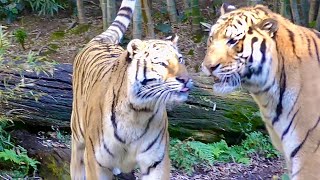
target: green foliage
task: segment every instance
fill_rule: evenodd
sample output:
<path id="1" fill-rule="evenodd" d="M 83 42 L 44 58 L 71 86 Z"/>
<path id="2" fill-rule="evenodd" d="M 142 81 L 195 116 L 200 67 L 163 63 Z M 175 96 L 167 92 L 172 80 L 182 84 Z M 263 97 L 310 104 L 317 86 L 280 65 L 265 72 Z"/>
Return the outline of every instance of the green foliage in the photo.
<path id="1" fill-rule="evenodd" d="M 34 12 L 38 12 L 38 15 L 48 15 L 52 16 L 55 14 L 53 13 L 58 13 L 59 9 L 63 9 L 63 7 L 60 3 L 59 1 L 53 0 L 30 0 L 28 1 L 31 7 Z"/>
<path id="2" fill-rule="evenodd" d="M 83 33 L 88 31 L 90 27 L 90 25 L 88 24 L 81 24 L 76 27 L 70 30 L 71 35 L 72 34 L 79 35 Z"/>
<path id="3" fill-rule="evenodd" d="M 19 146 L 16 146 L 12 140 L 10 134 L 6 132 L 6 129 L 14 125 L 12 122 L 4 117 L 0 117 L 0 175 L 7 175 L 14 178 L 22 178 L 37 170 L 37 165 L 39 162 L 28 157 L 26 150 Z M 22 71 L 34 72 L 37 74 L 52 75 L 54 66 L 55 63 L 46 61 L 46 57 L 42 57 L 31 51 L 26 55 L 14 56 L 8 51 L 12 45 L 10 43 L 10 33 L 6 32 L 6 27 L 0 25 L 0 67 L 1 71 L 7 71 L 24 72 Z M 11 81 L 11 75 L 3 77 L 4 88 L 0 89 L 0 104 L 11 100 L 26 97 L 33 97 L 36 101 L 45 94 L 40 92 L 26 91 L 25 87 L 33 85 L 33 82 L 27 82 L 25 79 L 23 74 L 21 72 L 21 79 L 18 81 Z M 12 33 L 17 40 L 23 43 L 26 36 L 22 29 L 21 31 L 16 31 Z M 9 110 L 8 114 L 11 114 Z"/>
<path id="4" fill-rule="evenodd" d="M 28 35 L 25 29 L 21 28 L 16 29 L 13 33 L 13 34 L 17 42 L 21 45 L 24 50 L 25 50 L 24 43 L 25 45 L 25 41 L 28 36 Z"/>
<path id="5" fill-rule="evenodd" d="M 39 162 L 29 157 L 28 158 L 27 152 L 25 149 L 20 146 L 15 146 L 13 142 L 12 143 L 10 134 L 5 131 L 7 128 L 12 126 L 13 125 L 12 121 L 9 120 L 3 117 L 0 117 L 0 170 L 1 168 L 0 174 L 5 174 L 15 178 L 19 178 L 27 176 L 30 172 L 30 170 L 35 171 L 37 170 L 37 164 L 39 164 Z"/>
<path id="6" fill-rule="evenodd" d="M 46 57 L 40 56 L 35 53 L 31 51 L 26 55 L 14 56 L 7 52 L 11 46 L 9 38 L 10 38 L 9 34 L 6 30 L 6 27 L 0 26 L 0 69 L 4 71 L 8 70 L 10 71 L 23 72 L 21 71 L 35 72 L 38 76 L 40 73 L 48 76 L 53 74 L 54 65 L 57 64 L 54 62 L 49 62 Z M 17 82 L 11 82 L 11 75 L 4 77 L 5 90 L 0 90 L 0 102 L 5 102 L 10 99 L 14 99 L 26 97 L 32 97 L 36 100 L 45 94 L 40 92 L 36 92 L 30 91 L 26 92 L 22 88 L 33 85 L 33 82 L 26 82 L 26 81 L 22 73 L 20 82 L 16 83 Z M 9 59 L 11 60 L 4 60 Z"/>
<path id="7" fill-rule="evenodd" d="M 0 0 L 0 17 L 1 19 L 5 18 L 7 22 L 7 23 L 11 23 L 16 19 L 19 14 L 24 8 L 24 4 L 22 0 Z"/>
<path id="8" fill-rule="evenodd" d="M 290 179 L 289 175 L 285 173 L 285 175 L 284 173 L 281 177 L 281 180 L 290 180 Z"/>
<path id="9" fill-rule="evenodd" d="M 184 169 L 188 174 L 192 174 L 195 165 L 200 164 L 212 166 L 216 162 L 234 162 L 246 164 L 250 164 L 250 155 L 254 153 L 260 154 L 268 158 L 279 156 L 279 154 L 273 147 L 271 143 L 268 138 L 260 132 L 254 132 L 247 134 L 245 141 L 244 139 L 240 145 L 229 146 L 223 139 L 219 142 L 207 144 L 189 139 L 182 141 L 173 138 L 170 142 L 170 157 L 172 161 L 174 166 L 180 169 Z"/>
<path id="10" fill-rule="evenodd" d="M 159 24 L 155 26 L 155 30 L 156 29 L 161 32 L 166 33 L 170 33 L 171 32 L 171 28 L 170 24 Z"/>

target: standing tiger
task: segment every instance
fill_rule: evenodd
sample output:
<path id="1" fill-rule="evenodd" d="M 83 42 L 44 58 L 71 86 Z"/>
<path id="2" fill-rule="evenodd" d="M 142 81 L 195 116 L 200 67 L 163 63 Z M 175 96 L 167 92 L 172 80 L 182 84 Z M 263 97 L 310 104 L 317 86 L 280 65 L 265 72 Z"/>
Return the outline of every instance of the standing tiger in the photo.
<path id="1" fill-rule="evenodd" d="M 157 180 L 155 179 L 168 180 L 170 172 L 170 164 L 168 154 L 168 122 L 166 108 L 166 103 L 184 102 L 187 98 L 192 82 L 188 74 L 181 55 L 178 51 L 177 44 L 177 35 L 165 40 L 141 40 L 135 39 L 129 42 L 126 51 L 118 44 L 129 24 L 135 5 L 135 0 L 124 0 L 114 21 L 106 31 L 92 39 L 77 55 L 74 62 L 73 77 L 73 104 L 71 121 L 72 139 L 71 179 L 83 179 L 95 180 L 102 179 L 112 179 L 114 172 L 129 172 L 138 165 L 142 175 L 142 179 Z"/>
<path id="2" fill-rule="evenodd" d="M 296 25 L 279 15 L 271 11 L 266 7 L 259 5 L 237 9 L 233 6 L 224 4 L 221 8 L 221 15 L 211 28 L 207 44 L 207 51 L 202 66 L 202 70 L 205 74 L 214 76 L 213 90 L 217 94 L 228 94 L 240 86 L 249 91 L 259 106 L 262 117 L 275 147 L 284 154 L 291 178 L 305 180 L 320 179 L 320 64 L 320 35 L 317 31 Z"/>

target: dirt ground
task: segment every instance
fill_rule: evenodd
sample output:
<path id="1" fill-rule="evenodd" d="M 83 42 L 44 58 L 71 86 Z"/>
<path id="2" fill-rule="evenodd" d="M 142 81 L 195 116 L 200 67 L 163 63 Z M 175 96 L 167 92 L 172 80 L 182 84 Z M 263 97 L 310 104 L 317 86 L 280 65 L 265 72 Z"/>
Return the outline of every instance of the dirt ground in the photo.
<path id="1" fill-rule="evenodd" d="M 8 25 L 9 30 L 14 30 L 23 27 L 28 33 L 28 38 L 26 42 L 25 50 L 18 44 L 14 42 L 15 46 L 11 49 L 12 53 L 21 54 L 27 54 L 30 50 L 41 55 L 46 55 L 50 59 L 54 60 L 60 63 L 72 63 L 77 52 L 91 39 L 96 35 L 102 32 L 102 25 L 101 12 L 98 6 L 91 3 L 85 3 L 86 15 L 89 21 L 89 26 L 79 26 L 76 21 L 76 18 L 69 13 L 63 12 L 53 18 L 47 17 L 41 17 L 31 14 L 21 17 L 20 20 Z M 252 158 L 252 162 L 249 166 L 235 163 L 217 163 L 211 167 L 197 167 L 195 174 L 191 177 L 179 170 L 172 169 L 171 175 L 171 179 L 176 180 L 184 180 L 191 179 L 193 180 L 208 179 L 278 179 L 284 172 L 282 159 L 267 159 L 257 155 Z M 180 35 L 179 46 L 182 53 L 185 57 L 188 68 L 190 72 L 198 72 L 200 64 L 204 56 L 206 40 L 205 36 L 195 40 L 195 38 L 192 33 L 187 21 L 186 23 L 175 25 L 173 29 Z M 163 38 L 164 34 L 156 31 L 156 38 Z M 130 29 L 126 36 L 130 39 Z M 163 19 L 161 23 L 166 23 L 168 20 Z"/>

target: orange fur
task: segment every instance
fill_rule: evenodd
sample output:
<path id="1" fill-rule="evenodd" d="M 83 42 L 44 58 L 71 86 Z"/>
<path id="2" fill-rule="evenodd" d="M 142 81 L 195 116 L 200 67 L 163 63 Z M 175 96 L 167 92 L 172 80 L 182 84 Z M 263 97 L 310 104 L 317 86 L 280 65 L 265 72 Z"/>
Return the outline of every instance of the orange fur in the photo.
<path id="1" fill-rule="evenodd" d="M 206 55 L 202 65 L 203 70 L 206 74 L 215 76 L 214 92 L 221 94 L 227 94 L 241 86 L 249 91 L 259 106 L 261 114 L 274 145 L 284 156 L 292 179 L 320 179 L 320 112 L 319 108 L 320 100 L 320 35 L 317 31 L 296 25 L 261 5 L 228 10 L 228 6 L 224 5 L 223 13 L 211 30 Z"/>

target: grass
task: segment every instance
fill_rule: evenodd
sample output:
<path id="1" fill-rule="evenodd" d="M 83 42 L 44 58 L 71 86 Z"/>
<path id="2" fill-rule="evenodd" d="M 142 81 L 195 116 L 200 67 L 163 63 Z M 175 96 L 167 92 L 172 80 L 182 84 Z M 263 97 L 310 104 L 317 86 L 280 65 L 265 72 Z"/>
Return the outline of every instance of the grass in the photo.
<path id="1" fill-rule="evenodd" d="M 183 141 L 176 139 L 172 139 L 170 142 L 170 157 L 173 166 L 186 172 L 190 175 L 194 172 L 194 166 L 201 164 L 206 166 L 210 166 L 217 162 L 233 162 L 246 164 L 250 164 L 251 160 L 250 155 L 256 153 L 264 156 L 268 158 L 277 157 L 279 156 L 279 152 L 274 149 L 268 137 L 260 132 L 251 132 L 246 135 L 246 139 L 242 141 L 242 143 L 238 145 L 229 146 L 223 139 L 219 142 L 206 144 L 198 141 L 194 141 L 190 139 Z"/>

